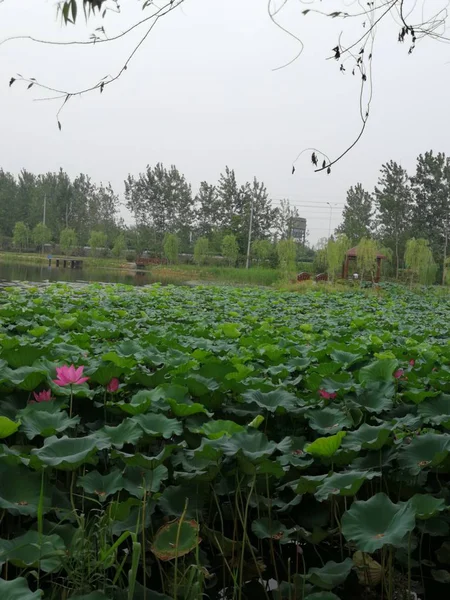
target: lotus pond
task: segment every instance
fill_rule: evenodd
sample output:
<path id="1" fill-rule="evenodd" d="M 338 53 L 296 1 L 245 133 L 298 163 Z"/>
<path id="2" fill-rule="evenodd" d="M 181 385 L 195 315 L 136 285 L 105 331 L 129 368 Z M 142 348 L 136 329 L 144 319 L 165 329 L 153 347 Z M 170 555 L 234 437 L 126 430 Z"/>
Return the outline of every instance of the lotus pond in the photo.
<path id="1" fill-rule="evenodd" d="M 9 289 L 0 291 L 0 568 L 0 591 L 3 600 L 69 599 L 88 600 L 241 600 L 245 599 L 328 600 L 438 598 L 447 593 L 450 576 L 450 346 L 449 342 L 450 302 L 425 289 L 419 294 L 394 286 L 377 294 L 357 292 L 291 294 L 256 289 L 156 287 L 142 289 L 94 285 L 76 289 L 57 284 L 44 289 Z"/>

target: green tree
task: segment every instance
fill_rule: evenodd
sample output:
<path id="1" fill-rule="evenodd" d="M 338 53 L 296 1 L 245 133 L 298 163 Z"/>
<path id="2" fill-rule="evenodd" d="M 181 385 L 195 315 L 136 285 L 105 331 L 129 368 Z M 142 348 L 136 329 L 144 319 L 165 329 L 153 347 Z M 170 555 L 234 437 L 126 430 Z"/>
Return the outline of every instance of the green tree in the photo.
<path id="1" fill-rule="evenodd" d="M 442 283 L 444 283 L 446 270 L 445 266 L 448 253 L 448 246 L 450 231 L 450 158 L 446 157 L 444 153 L 439 153 L 435 155 L 430 151 L 418 157 L 417 162 L 416 173 L 412 179 L 412 187 L 414 195 L 414 208 L 412 218 L 412 232 L 415 237 L 426 239 L 428 242 L 434 257 L 442 266 Z"/>
<path id="2" fill-rule="evenodd" d="M 377 246 L 375 240 L 363 237 L 357 245 L 357 266 L 360 272 L 360 278 L 362 283 L 365 274 L 370 274 L 372 281 L 374 280 L 377 267 L 376 257 L 377 259 Z"/>
<path id="3" fill-rule="evenodd" d="M 77 245 L 78 241 L 77 239 L 77 235 L 75 230 L 71 228 L 65 228 L 61 230 L 60 237 L 60 248 L 64 254 L 70 254 Z"/>
<path id="4" fill-rule="evenodd" d="M 166 234 L 164 242 L 164 254 L 170 264 L 175 264 L 178 262 L 179 246 L 179 241 L 178 237 L 174 234 Z"/>
<path id="5" fill-rule="evenodd" d="M 230 266 L 235 266 L 239 255 L 239 246 L 235 236 L 233 234 L 229 234 L 223 237 L 221 246 L 222 254 L 225 259 Z"/>
<path id="6" fill-rule="evenodd" d="M 373 223 L 372 222 L 373 213 L 372 204 L 372 198 L 370 194 L 363 189 L 362 185 L 358 183 L 355 187 L 352 187 L 347 191 L 346 204 L 343 211 L 343 221 L 336 231 L 346 235 L 352 245 L 357 244 L 362 237 L 370 237 Z"/>
<path id="7" fill-rule="evenodd" d="M 123 257 L 127 248 L 127 245 L 124 233 L 120 233 L 117 237 L 115 241 L 112 249 L 112 253 L 114 257 L 121 258 Z"/>
<path id="8" fill-rule="evenodd" d="M 89 239 L 88 244 L 90 247 L 90 255 L 97 257 L 101 255 L 101 253 L 105 251 L 107 243 L 107 236 L 104 232 L 100 231 L 92 231 Z"/>
<path id="9" fill-rule="evenodd" d="M 258 262 L 261 263 L 266 261 L 270 258 L 273 248 L 272 243 L 268 240 L 255 240 L 252 244 L 252 250 L 253 254 Z"/>
<path id="10" fill-rule="evenodd" d="M 330 280 L 332 281 L 341 274 L 346 252 L 350 248 L 350 244 L 349 240 L 345 234 L 338 234 L 335 239 L 333 237 L 328 240 L 326 250 L 327 272 Z"/>
<path id="11" fill-rule="evenodd" d="M 293 239 L 289 238 L 290 239 L 284 239 L 279 241 L 277 245 L 277 250 L 279 265 L 285 277 L 288 277 L 291 272 L 295 271 L 296 249 L 296 245 Z"/>
<path id="12" fill-rule="evenodd" d="M 45 244 L 48 244 L 51 240 L 52 236 L 51 231 L 43 222 L 37 224 L 34 228 L 32 232 L 32 236 L 33 242 L 43 250 Z"/>
<path id="13" fill-rule="evenodd" d="M 413 205 L 413 197 L 408 174 L 400 165 L 392 160 L 382 166 L 378 184 L 375 188 L 376 220 L 378 228 L 378 234 L 383 244 L 392 250 L 395 260 L 395 273 L 398 280 L 400 260 L 404 253 L 405 243 L 411 228 Z"/>
<path id="14" fill-rule="evenodd" d="M 209 242 L 207 238 L 201 237 L 196 242 L 194 248 L 194 262 L 198 265 L 204 265 L 207 260 L 209 252 Z"/>
<path id="15" fill-rule="evenodd" d="M 431 283 L 436 274 L 436 270 L 432 252 L 427 240 L 419 238 L 412 238 L 406 242 L 405 259 L 405 267 L 411 271 L 410 285 L 412 286 L 414 280 L 415 280 L 421 283 Z"/>
<path id="16" fill-rule="evenodd" d="M 28 226 L 24 222 L 20 221 L 15 224 L 13 232 L 13 243 L 14 247 L 22 249 L 27 246 L 29 241 L 30 233 Z"/>

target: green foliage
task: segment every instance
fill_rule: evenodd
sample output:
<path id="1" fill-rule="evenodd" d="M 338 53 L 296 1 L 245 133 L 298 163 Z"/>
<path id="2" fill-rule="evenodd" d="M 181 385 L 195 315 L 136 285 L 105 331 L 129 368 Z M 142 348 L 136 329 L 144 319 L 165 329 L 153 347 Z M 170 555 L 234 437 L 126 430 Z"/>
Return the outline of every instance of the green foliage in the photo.
<path id="1" fill-rule="evenodd" d="M 51 230 L 42 222 L 37 224 L 34 228 L 32 232 L 32 238 L 34 243 L 39 247 L 43 248 L 45 244 L 49 243 L 51 240 Z"/>
<path id="2" fill-rule="evenodd" d="M 209 242 L 207 238 L 201 237 L 196 242 L 194 248 L 194 262 L 198 265 L 204 265 L 207 261 L 209 253 Z"/>
<path id="3" fill-rule="evenodd" d="M 166 234 L 164 241 L 164 254 L 170 264 L 175 264 L 178 262 L 179 246 L 179 241 L 178 237 L 174 234 Z"/>
<path id="4" fill-rule="evenodd" d="M 124 234 L 120 233 L 117 237 L 114 243 L 112 250 L 112 254 L 114 257 L 121 258 L 124 256 L 127 248 L 126 240 Z"/>
<path id="5" fill-rule="evenodd" d="M 383 565 L 380 576 L 388 599 L 390 574 L 407 568 L 408 556 L 417 565 L 430 547 L 438 550 L 433 559 L 435 575 L 442 580 L 447 551 L 439 539 L 448 536 L 446 489 L 450 456 L 450 347 L 444 342 L 450 335 L 450 300 L 425 287 L 419 295 L 397 285 L 380 286 L 381 293 L 326 293 L 317 288 L 306 294 L 289 294 L 261 289 L 221 287 L 166 287 L 86 286 L 81 289 L 54 285 L 39 289 L 12 289 L 0 296 L 0 510 L 0 559 L 9 578 L 0 582 L 5 597 L 33 599 L 41 589 L 45 597 L 112 598 L 147 597 L 189 600 L 208 594 L 218 596 L 258 584 L 264 564 L 271 565 L 281 592 L 308 598 L 363 596 L 368 583 L 360 564 Z M 55 385 L 56 367 L 74 362 L 83 367 L 89 382 L 71 388 Z M 283 571 L 284 557 L 294 550 L 299 557 L 299 570 Z M 51 390 L 52 399 L 30 403 L 34 393 Z M 210 578 L 210 565 L 234 577 Z M 115 393 L 106 388 L 113 377 L 121 381 Z M 158 558 L 159 568 L 143 570 Z"/>
<path id="6" fill-rule="evenodd" d="M 30 232 L 28 226 L 24 222 L 20 221 L 14 225 L 13 236 L 13 243 L 15 247 L 21 249 L 27 246 L 29 241 L 30 236 Z"/>
<path id="7" fill-rule="evenodd" d="M 331 281 L 340 276 L 341 274 L 346 252 L 350 247 L 350 242 L 345 234 L 338 234 L 335 239 L 331 238 L 328 242 L 326 248 L 326 258 L 328 275 Z"/>
<path id="8" fill-rule="evenodd" d="M 104 232 L 100 231 L 92 231 L 89 239 L 88 244 L 90 247 L 90 252 L 92 256 L 100 256 L 104 251 L 106 247 L 107 243 L 107 236 Z"/>
<path id="9" fill-rule="evenodd" d="M 235 266 L 238 258 L 239 252 L 239 246 L 237 240 L 235 236 L 231 234 L 224 236 L 221 246 L 222 254 L 229 266 Z"/>
<path id="10" fill-rule="evenodd" d="M 366 238 L 370 236 L 373 225 L 373 217 L 372 198 L 370 194 L 363 189 L 362 185 L 358 183 L 355 187 L 351 187 L 347 193 L 346 204 L 343 211 L 343 221 L 336 231 L 346 235 L 352 246 L 357 244 L 361 238 Z"/>
<path id="11" fill-rule="evenodd" d="M 431 250 L 426 239 L 418 239 L 412 238 L 406 242 L 405 261 L 405 267 L 411 271 L 411 284 L 415 280 L 421 283 L 432 283 L 436 273 L 435 266 Z"/>
<path id="12" fill-rule="evenodd" d="M 295 270 L 296 250 L 296 245 L 293 239 L 289 238 L 290 239 L 284 239 L 279 241 L 277 245 L 277 251 L 280 269 L 281 269 L 285 277 L 286 277 Z"/>
<path id="13" fill-rule="evenodd" d="M 252 252 L 258 262 L 264 262 L 269 259 L 273 249 L 272 243 L 268 240 L 259 239 L 261 240 L 255 240 L 252 244 Z"/>
<path id="14" fill-rule="evenodd" d="M 363 280 L 365 275 L 369 275 L 373 282 L 375 277 L 377 266 L 376 260 L 377 254 L 377 247 L 376 242 L 372 239 L 363 238 L 359 242 L 357 248 L 357 266 L 360 273 L 361 282 Z"/>
<path id="15" fill-rule="evenodd" d="M 71 228 L 64 228 L 60 234 L 60 247 L 63 253 L 70 254 L 77 245 L 78 241 L 77 235 L 75 230 Z"/>

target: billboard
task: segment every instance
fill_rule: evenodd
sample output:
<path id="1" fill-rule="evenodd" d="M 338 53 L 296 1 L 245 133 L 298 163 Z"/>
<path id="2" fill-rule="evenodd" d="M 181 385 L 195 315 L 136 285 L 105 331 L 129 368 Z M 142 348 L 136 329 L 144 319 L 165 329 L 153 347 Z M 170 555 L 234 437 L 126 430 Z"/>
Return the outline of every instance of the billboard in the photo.
<path id="1" fill-rule="evenodd" d="M 305 241 L 306 233 L 306 226 L 307 222 L 305 218 L 291 218 L 291 234 L 292 238 L 296 241 L 303 242 Z"/>

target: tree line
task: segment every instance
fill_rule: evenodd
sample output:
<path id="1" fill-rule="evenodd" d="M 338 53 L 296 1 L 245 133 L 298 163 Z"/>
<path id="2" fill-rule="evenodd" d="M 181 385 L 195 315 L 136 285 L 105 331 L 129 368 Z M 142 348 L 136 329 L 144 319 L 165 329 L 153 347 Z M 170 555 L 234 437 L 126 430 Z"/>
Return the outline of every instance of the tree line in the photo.
<path id="1" fill-rule="evenodd" d="M 202 181 L 196 194 L 183 174 L 173 165 L 167 168 L 159 162 L 135 176 L 129 174 L 124 183 L 124 199 L 122 203 L 110 184 L 95 184 L 87 174 L 81 174 L 73 179 L 64 171 L 36 175 L 23 169 L 17 177 L 0 169 L 0 235 L 4 246 L 10 244 L 17 248 L 41 247 L 49 243 L 58 243 L 64 251 L 85 246 L 116 249 L 118 253 L 131 248 L 139 254 L 145 251 L 160 256 L 167 253 L 175 243 L 178 252 L 192 253 L 198 239 L 207 240 L 209 253 L 223 253 L 230 262 L 234 262 L 234 256 L 245 256 L 248 246 L 251 220 L 251 247 L 260 258 L 270 255 L 267 244 L 290 238 L 292 218 L 298 217 L 297 209 L 284 200 L 275 208 L 265 186 L 255 178 L 250 182 L 238 183 L 235 171 L 227 166 L 215 184 Z M 134 217 L 134 225 L 126 225 L 120 215 L 120 206 L 125 206 Z"/>
<path id="2" fill-rule="evenodd" d="M 348 190 L 343 215 L 343 220 L 335 234 L 345 234 L 351 245 L 355 245 L 363 238 L 372 238 L 391 252 L 396 278 L 398 278 L 400 269 L 406 267 L 407 245 L 410 240 L 423 240 L 429 248 L 432 259 L 441 269 L 443 283 L 448 263 L 448 245 L 450 230 L 450 158 L 440 152 L 436 154 L 431 151 L 418 155 L 415 174 L 411 175 L 398 163 L 392 160 L 382 165 L 377 184 L 372 192 L 367 192 L 359 182 Z"/>

